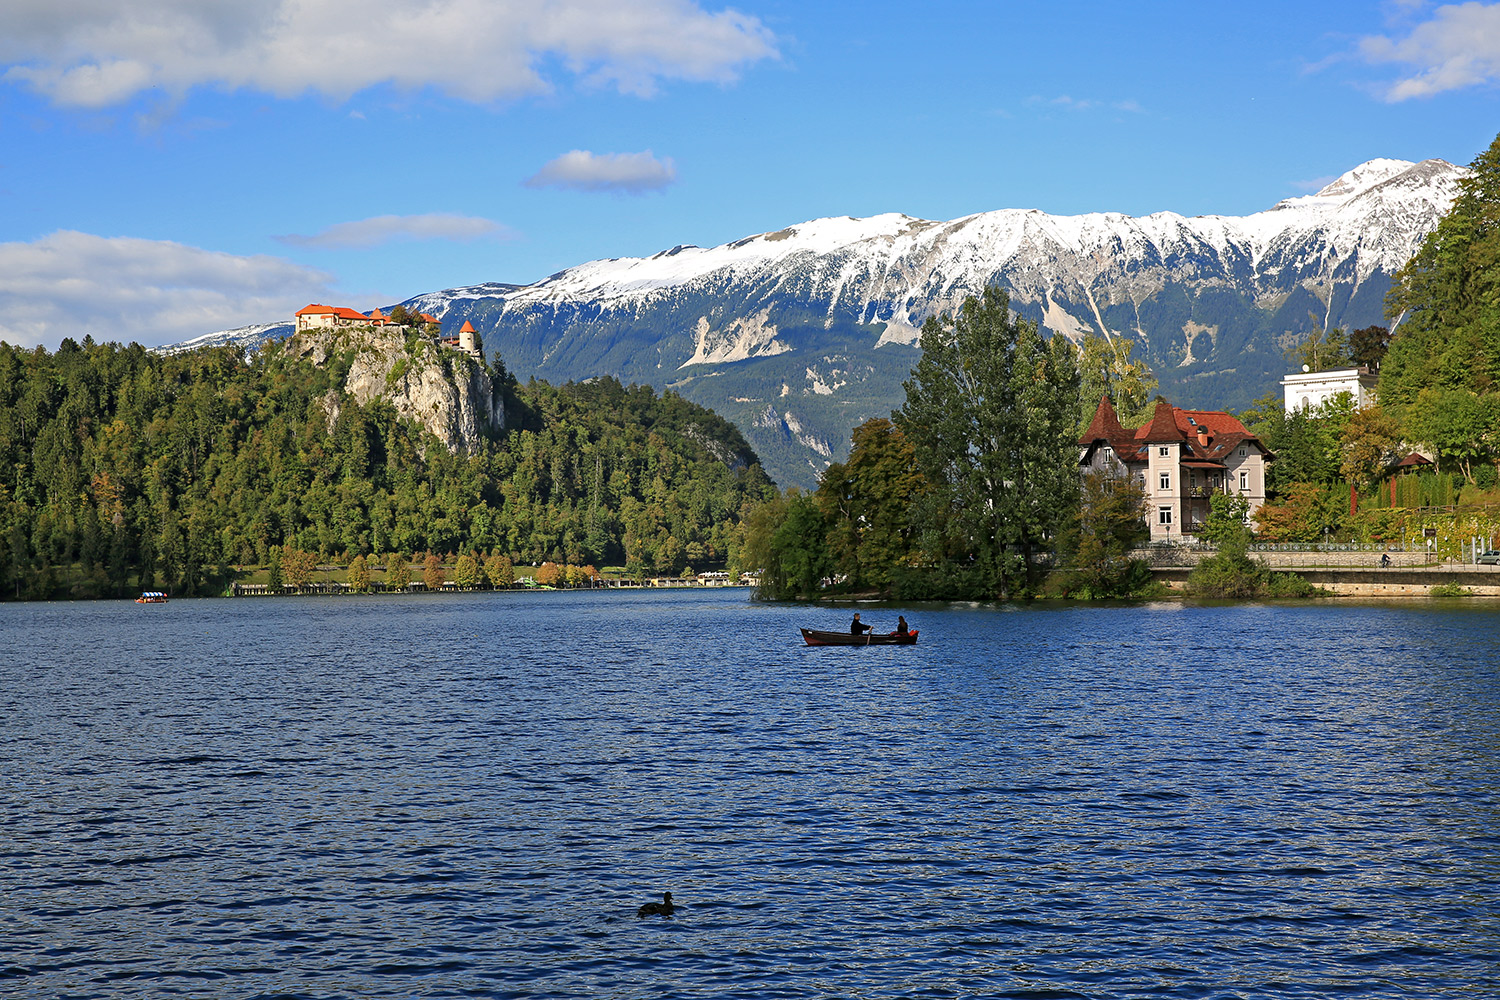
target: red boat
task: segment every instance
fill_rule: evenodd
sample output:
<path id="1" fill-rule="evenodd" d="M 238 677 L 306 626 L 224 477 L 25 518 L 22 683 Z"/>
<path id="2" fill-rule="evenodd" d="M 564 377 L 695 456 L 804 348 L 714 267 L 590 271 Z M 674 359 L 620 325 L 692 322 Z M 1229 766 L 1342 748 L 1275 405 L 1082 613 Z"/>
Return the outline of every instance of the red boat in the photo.
<path id="1" fill-rule="evenodd" d="M 872 632 L 858 635 L 847 632 L 833 632 L 801 628 L 801 633 L 807 646 L 856 646 L 879 645 L 916 645 L 918 630 L 913 629 L 906 633 L 897 633 L 877 634 Z"/>

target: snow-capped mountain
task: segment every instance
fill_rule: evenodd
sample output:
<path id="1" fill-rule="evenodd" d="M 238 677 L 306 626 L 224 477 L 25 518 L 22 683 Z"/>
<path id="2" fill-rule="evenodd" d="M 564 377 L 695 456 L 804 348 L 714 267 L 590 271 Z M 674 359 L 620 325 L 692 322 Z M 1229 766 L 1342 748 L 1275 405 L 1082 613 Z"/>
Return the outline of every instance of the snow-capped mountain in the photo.
<path id="1" fill-rule="evenodd" d="M 515 373 L 562 380 L 605 374 L 674 389 L 736 421 L 781 485 L 811 485 L 824 464 L 846 453 L 851 428 L 900 404 L 922 322 L 993 282 L 1007 289 L 1017 312 L 1074 341 L 1088 334 L 1130 338 L 1157 374 L 1164 394 L 1178 406 L 1238 409 L 1274 387 L 1284 372 L 1283 347 L 1318 325 L 1354 328 L 1381 322 L 1391 275 L 1407 261 L 1452 202 L 1465 169 L 1437 159 L 1418 162 L 1379 159 L 1360 165 L 1317 192 L 1246 217 L 1100 214 L 1060 217 L 1032 210 L 1001 210 L 940 223 L 901 215 L 820 219 L 710 248 L 681 245 L 646 258 L 601 259 L 568 269 L 529 286 L 481 285 L 418 296 L 406 304 L 455 324 L 470 320 Z"/>
<path id="2" fill-rule="evenodd" d="M 153 349 L 162 354 L 174 354 L 206 347 L 239 346 L 253 352 L 267 341 L 282 339 L 294 332 L 295 324 L 290 322 L 259 324 L 202 335 L 183 342 Z"/>

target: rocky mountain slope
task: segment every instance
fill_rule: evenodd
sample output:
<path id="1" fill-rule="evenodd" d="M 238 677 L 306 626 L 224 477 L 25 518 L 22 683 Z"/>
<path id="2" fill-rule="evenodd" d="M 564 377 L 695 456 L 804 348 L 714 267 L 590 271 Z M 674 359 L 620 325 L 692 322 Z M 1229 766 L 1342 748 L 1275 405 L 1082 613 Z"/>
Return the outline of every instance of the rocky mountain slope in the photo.
<path id="1" fill-rule="evenodd" d="M 438 347 L 423 338 L 409 337 L 398 327 L 350 329 L 317 329 L 296 333 L 287 340 L 285 350 L 323 367 L 336 359 L 347 365 L 343 388 L 362 405 L 379 398 L 391 403 L 400 417 L 422 424 L 451 451 L 475 451 L 482 436 L 504 428 L 504 408 L 489 373 L 474 359 L 459 352 Z M 324 401 L 330 427 L 337 421 L 339 404 L 336 392 Z"/>
<path id="2" fill-rule="evenodd" d="M 604 374 L 676 390 L 737 422 L 779 484 L 810 486 L 825 463 L 846 454 L 850 429 L 868 417 L 888 414 L 902 399 L 901 383 L 916 360 L 919 325 L 993 281 L 1009 291 L 1017 311 L 1075 342 L 1087 334 L 1129 338 L 1158 375 L 1164 395 L 1181 407 L 1239 409 L 1274 387 L 1286 368 L 1282 349 L 1317 326 L 1354 328 L 1383 322 L 1383 301 L 1393 272 L 1407 260 L 1451 203 L 1466 169 L 1441 161 L 1371 160 L 1318 191 L 1246 217 L 1096 214 L 1062 217 L 1026 210 L 993 211 L 943 223 L 899 215 L 815 220 L 708 249 L 681 245 L 652 256 L 588 262 L 527 286 L 487 284 L 420 295 L 406 304 L 456 325 L 469 319 L 516 374 L 562 381 Z"/>

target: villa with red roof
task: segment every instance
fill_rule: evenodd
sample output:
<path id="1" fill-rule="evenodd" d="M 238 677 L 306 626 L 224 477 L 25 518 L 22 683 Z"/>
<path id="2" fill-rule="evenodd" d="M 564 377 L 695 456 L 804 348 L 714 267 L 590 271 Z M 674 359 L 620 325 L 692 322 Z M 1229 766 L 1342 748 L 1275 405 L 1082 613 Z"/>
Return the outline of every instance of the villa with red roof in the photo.
<path id="1" fill-rule="evenodd" d="M 1103 398 L 1089 427 L 1080 440 L 1080 473 L 1103 470 L 1140 477 L 1147 497 L 1147 518 L 1153 542 L 1188 539 L 1201 530 L 1209 514 L 1209 498 L 1216 493 L 1238 494 L 1247 498 L 1251 517 L 1266 500 L 1265 472 L 1274 455 L 1234 417 L 1222 411 L 1181 410 L 1159 399 L 1150 422 L 1136 430 L 1122 426 L 1109 398 Z"/>

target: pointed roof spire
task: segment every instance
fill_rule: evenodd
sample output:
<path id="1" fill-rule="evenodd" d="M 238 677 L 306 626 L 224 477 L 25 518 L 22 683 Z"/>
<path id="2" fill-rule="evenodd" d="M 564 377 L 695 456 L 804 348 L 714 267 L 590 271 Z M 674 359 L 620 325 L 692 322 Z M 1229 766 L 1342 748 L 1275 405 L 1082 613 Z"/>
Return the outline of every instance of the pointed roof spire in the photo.
<path id="1" fill-rule="evenodd" d="M 1079 440 L 1079 444 L 1086 445 L 1098 440 L 1112 441 L 1126 433 L 1119 420 L 1108 394 L 1101 398 L 1093 418 L 1088 428 Z"/>
<path id="2" fill-rule="evenodd" d="M 1138 431 L 1136 437 L 1144 443 L 1179 443 L 1185 440 L 1184 434 L 1177 426 L 1172 406 L 1164 400 L 1158 398 L 1151 422 Z"/>

